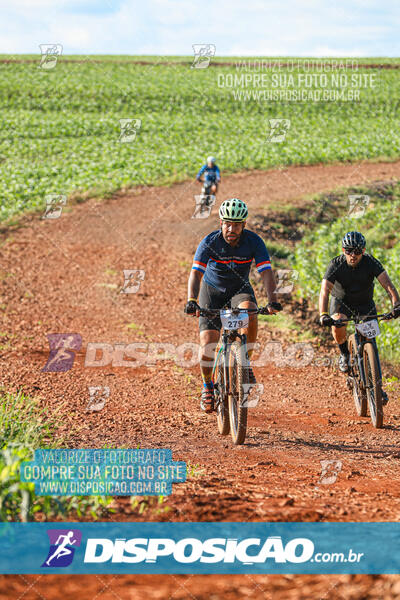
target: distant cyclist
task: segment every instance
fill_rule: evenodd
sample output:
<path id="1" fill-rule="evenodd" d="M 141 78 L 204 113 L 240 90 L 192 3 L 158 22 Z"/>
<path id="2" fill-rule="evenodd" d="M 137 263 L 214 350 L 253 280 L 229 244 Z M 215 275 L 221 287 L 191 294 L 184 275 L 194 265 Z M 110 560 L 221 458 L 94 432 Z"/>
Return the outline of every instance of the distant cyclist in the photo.
<path id="1" fill-rule="evenodd" d="M 207 235 L 200 243 L 195 253 L 194 260 L 188 283 L 188 299 L 184 313 L 199 317 L 199 308 L 223 308 L 229 301 L 232 308 L 258 308 L 254 292 L 249 280 L 250 267 L 254 258 L 256 267 L 261 276 L 269 302 L 266 314 L 272 314 L 283 308 L 276 300 L 276 284 L 267 249 L 263 240 L 255 233 L 245 228 L 248 211 L 246 204 L 236 198 L 223 201 L 219 210 L 221 228 Z M 200 338 L 200 348 L 199 355 L 203 386 L 200 408 L 209 414 L 214 410 L 214 393 L 211 378 L 216 344 L 220 338 L 221 322 L 219 316 L 211 319 L 204 317 L 199 318 Z M 257 336 L 257 314 L 249 314 L 249 327 L 244 330 L 247 334 L 249 346 L 249 359 Z M 256 383 L 252 369 L 249 368 L 249 383 Z"/>
<path id="2" fill-rule="evenodd" d="M 205 165 L 203 165 L 196 176 L 196 180 L 200 183 L 204 183 L 205 193 L 215 195 L 217 192 L 219 182 L 220 183 L 221 179 L 219 167 L 216 164 L 216 160 L 213 156 L 209 156 Z M 204 175 L 204 181 L 200 178 Z"/>
<path id="3" fill-rule="evenodd" d="M 387 292 L 393 305 L 393 316 L 396 318 L 400 316 L 400 296 L 381 263 L 371 255 L 365 253 L 366 243 L 365 237 L 358 231 L 349 231 L 342 239 L 342 254 L 332 259 L 327 268 L 322 282 L 319 300 L 320 322 L 322 326 L 332 326 L 332 334 L 340 349 L 339 368 L 344 373 L 349 370 L 349 351 L 346 336 L 346 326 L 338 327 L 333 326 L 333 320 L 350 318 L 356 314 L 364 316 L 369 315 L 373 316 L 377 314 L 373 298 L 375 277 Z M 328 301 L 330 293 L 332 295 L 328 314 Z"/>

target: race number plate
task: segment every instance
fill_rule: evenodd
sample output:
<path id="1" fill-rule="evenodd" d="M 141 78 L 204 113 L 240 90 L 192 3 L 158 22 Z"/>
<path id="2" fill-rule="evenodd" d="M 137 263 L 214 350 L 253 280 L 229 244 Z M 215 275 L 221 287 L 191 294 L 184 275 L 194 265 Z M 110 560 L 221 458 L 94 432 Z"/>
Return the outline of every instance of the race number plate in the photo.
<path id="1" fill-rule="evenodd" d="M 223 328 L 229 330 L 239 329 L 247 326 L 249 321 L 249 315 L 245 310 L 241 311 L 237 314 L 232 314 L 232 309 L 222 309 L 220 312 L 220 316 Z"/>
<path id="2" fill-rule="evenodd" d="M 362 323 L 356 325 L 356 329 L 363 335 L 367 338 L 370 339 L 375 337 L 379 335 L 380 333 L 378 322 L 376 319 Z"/>

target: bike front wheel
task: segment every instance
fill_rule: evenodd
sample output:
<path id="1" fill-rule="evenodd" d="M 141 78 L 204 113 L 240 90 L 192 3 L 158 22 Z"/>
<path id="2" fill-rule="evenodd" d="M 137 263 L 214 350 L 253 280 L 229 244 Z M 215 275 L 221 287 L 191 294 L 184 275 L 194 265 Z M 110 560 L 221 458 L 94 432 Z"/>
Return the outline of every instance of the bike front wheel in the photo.
<path id="1" fill-rule="evenodd" d="M 247 395 L 245 385 L 248 389 L 249 379 L 249 362 L 246 345 L 236 340 L 231 346 L 229 366 L 230 381 L 229 410 L 230 428 L 232 440 L 235 445 L 243 444 L 246 436 L 247 422 L 247 408 L 246 401 Z"/>
<path id="2" fill-rule="evenodd" d="M 363 417 L 367 416 L 367 395 L 365 389 L 361 387 L 361 377 L 359 371 L 359 366 L 357 354 L 357 348 L 354 334 L 349 337 L 348 348 L 349 346 L 350 360 L 351 376 L 353 391 L 353 396 L 356 409 L 357 415 Z"/>
<path id="3" fill-rule="evenodd" d="M 378 363 L 376 353 L 373 344 L 369 342 L 364 345 L 364 365 L 366 380 L 366 388 L 371 420 L 375 428 L 381 428 L 383 425 L 383 411 L 381 385 Z"/>
<path id="4" fill-rule="evenodd" d="M 214 375 L 214 391 L 216 403 L 217 420 L 218 430 L 221 435 L 228 435 L 230 428 L 229 411 L 227 395 L 227 391 L 225 387 L 224 376 L 224 360 L 222 352 L 218 352 L 216 360 Z"/>

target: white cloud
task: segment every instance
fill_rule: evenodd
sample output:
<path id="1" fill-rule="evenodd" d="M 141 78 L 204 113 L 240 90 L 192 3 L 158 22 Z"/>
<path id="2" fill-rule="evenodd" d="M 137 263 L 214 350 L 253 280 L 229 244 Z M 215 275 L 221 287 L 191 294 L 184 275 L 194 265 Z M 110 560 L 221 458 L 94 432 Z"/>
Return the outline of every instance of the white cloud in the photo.
<path id="1" fill-rule="evenodd" d="M 248 0 L 244 3 L 240 0 L 204 0 L 201 4 L 196 0 L 149 0 L 145 3 L 134 0 L 44 0 L 16 0 L 0 7 L 0 22 L 7 24 L 7 30 L 0 37 L 0 53 L 39 53 L 39 43 L 61 43 L 65 53 L 141 54 L 190 55 L 194 43 L 215 43 L 218 55 L 309 56 L 397 56 L 400 52 L 397 30 L 400 24 L 398 0 L 338 0 L 330 5 L 319 0 L 268 0 Z"/>

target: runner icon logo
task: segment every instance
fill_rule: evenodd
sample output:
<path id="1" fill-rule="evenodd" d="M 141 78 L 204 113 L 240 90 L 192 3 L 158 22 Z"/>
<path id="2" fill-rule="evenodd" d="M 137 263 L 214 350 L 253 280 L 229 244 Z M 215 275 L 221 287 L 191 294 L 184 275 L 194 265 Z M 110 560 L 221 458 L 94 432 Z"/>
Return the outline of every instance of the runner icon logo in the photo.
<path id="1" fill-rule="evenodd" d="M 45 213 L 42 218 L 45 219 L 56 219 L 61 216 L 63 207 L 66 205 L 67 198 L 66 195 L 58 194 L 50 194 L 46 196 L 46 208 Z"/>
<path id="2" fill-rule="evenodd" d="M 215 54 L 216 48 L 215 44 L 193 44 L 192 46 L 194 53 L 194 59 L 191 68 L 203 69 L 208 67 L 210 63 L 211 59 Z"/>
<path id="3" fill-rule="evenodd" d="M 141 283 L 145 278 L 145 270 L 137 269 L 133 270 L 123 269 L 124 279 L 124 285 L 120 292 L 121 293 L 136 293 L 140 289 Z"/>
<path id="4" fill-rule="evenodd" d="M 279 269 L 276 271 L 277 285 L 275 292 L 278 294 L 290 294 L 293 290 L 294 286 L 294 282 L 298 280 L 298 271 L 291 269 Z"/>
<path id="5" fill-rule="evenodd" d="M 267 137 L 267 142 L 277 142 L 279 143 L 285 141 L 286 135 L 289 129 L 290 129 L 291 121 L 290 119 L 284 119 L 280 118 L 278 119 L 269 119 L 269 123 L 270 127 Z"/>
<path id="6" fill-rule="evenodd" d="M 365 213 L 369 204 L 370 198 L 368 195 L 348 195 L 349 200 L 348 215 L 350 217 L 358 218 L 362 217 Z"/>
<path id="7" fill-rule="evenodd" d="M 56 66 L 58 57 L 62 55 L 63 50 L 63 46 L 60 44 L 39 44 L 41 52 L 41 60 L 39 66 L 39 68 L 47 70 L 53 69 Z"/>
<path id="8" fill-rule="evenodd" d="M 103 409 L 108 398 L 110 394 L 110 388 L 107 386 L 88 386 L 90 398 L 86 408 L 87 411 L 99 411 Z"/>
<path id="9" fill-rule="evenodd" d="M 329 485 L 335 483 L 340 472 L 342 468 L 342 462 L 339 460 L 320 460 L 321 466 L 321 475 L 318 483 L 324 485 Z"/>
<path id="10" fill-rule="evenodd" d="M 81 546 L 82 532 L 77 529 L 52 529 L 47 531 L 50 543 L 50 546 L 48 554 L 44 562 L 41 566 L 54 568 L 65 567 L 69 566 L 72 562 L 76 547 Z"/>
<path id="11" fill-rule="evenodd" d="M 74 351 L 80 350 L 82 343 L 81 335 L 76 333 L 65 333 L 63 334 L 48 334 L 47 336 L 50 348 L 50 351 L 47 363 L 42 370 L 44 372 L 65 372 L 71 369 L 73 365 L 75 357 Z"/>
<path id="12" fill-rule="evenodd" d="M 128 143 L 133 142 L 136 138 L 137 133 L 141 127 L 141 119 L 128 118 L 119 119 L 120 129 L 120 133 L 119 142 L 124 143 Z"/>

